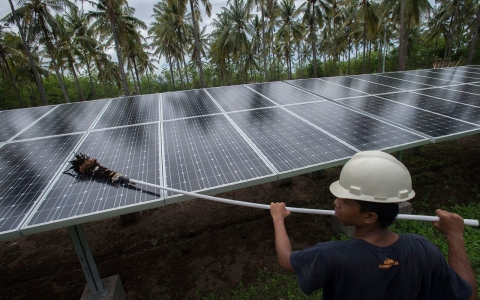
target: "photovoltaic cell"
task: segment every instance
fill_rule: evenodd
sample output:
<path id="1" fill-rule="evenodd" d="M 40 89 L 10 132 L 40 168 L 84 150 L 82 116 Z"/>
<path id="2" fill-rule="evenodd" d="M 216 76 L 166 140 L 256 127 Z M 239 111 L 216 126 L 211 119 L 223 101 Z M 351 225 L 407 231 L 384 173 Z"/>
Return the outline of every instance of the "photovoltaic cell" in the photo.
<path id="1" fill-rule="evenodd" d="M 401 73 L 383 73 L 378 75 L 380 76 L 384 76 L 408 81 L 413 82 L 419 83 L 432 86 L 444 86 L 452 84 L 452 82 L 444 80 L 436 79 L 436 78 L 420 76 L 413 74 L 403 72 Z"/>
<path id="2" fill-rule="evenodd" d="M 373 74 L 363 74 L 365 75 L 360 75 L 352 76 L 352 78 L 360 79 L 365 81 L 372 82 L 389 86 L 404 90 L 412 90 L 416 89 L 427 88 L 431 86 L 414 82 L 406 81 L 390 77 L 381 76 Z"/>
<path id="3" fill-rule="evenodd" d="M 449 88 L 430 89 L 415 91 L 417 93 L 434 97 L 447 100 L 454 101 L 460 103 L 472 105 L 480 107 L 480 94 L 474 94 L 466 92 L 459 90 L 452 90 L 450 86 Z M 468 87 L 465 86 L 462 90 L 468 90 Z M 478 90 L 480 93 L 480 88 Z"/>
<path id="4" fill-rule="evenodd" d="M 355 151 L 333 138 L 280 108 L 273 108 L 269 109 L 262 109 L 228 114 L 247 136 L 279 172 L 286 172 L 309 167 L 311 166 L 324 164 L 349 157 L 355 154 Z"/>
<path id="5" fill-rule="evenodd" d="M 128 185 L 110 184 L 104 181 L 99 181 L 84 177 L 78 177 L 67 174 L 60 174 L 58 179 L 32 216 L 27 226 L 33 226 L 45 223 L 65 220 L 82 217 L 87 215 L 161 199 L 160 190 L 144 186 L 137 187 Z M 161 184 L 160 178 L 158 124 L 141 125 L 91 132 L 79 148 L 78 152 L 87 154 L 91 157 L 97 159 L 104 166 L 121 173 L 127 177 L 155 184 Z"/>
<path id="6" fill-rule="evenodd" d="M 414 130 L 435 138 L 477 130 L 478 126 L 473 125 L 460 121 L 404 105 L 399 103 L 386 100 L 373 96 L 350 99 L 338 100 L 338 102 L 363 111 L 397 124 Z"/>
<path id="7" fill-rule="evenodd" d="M 166 186 L 186 191 L 197 191 L 271 175 L 275 175 L 260 157 L 233 126 L 224 115 L 214 115 L 163 122 Z"/>
<path id="8" fill-rule="evenodd" d="M 472 77 L 456 76 L 452 74 L 435 72 L 426 71 L 420 70 L 416 70 L 418 71 L 409 71 L 406 73 L 410 73 L 418 75 L 425 76 L 430 78 L 434 78 L 448 82 L 447 84 L 462 83 L 466 83 L 479 81 L 479 79 L 473 78 Z"/>
<path id="9" fill-rule="evenodd" d="M 100 101 L 80 102 L 60 105 L 54 110 L 39 121 L 37 123 L 15 138 L 15 140 L 64 134 L 87 131 L 107 103 L 107 99 Z"/>
<path id="10" fill-rule="evenodd" d="M 32 207 L 37 199 L 50 182 L 56 172 L 66 159 L 80 139 L 82 135 L 67 135 L 63 136 L 13 143 L 9 143 L 0 149 L 0 233 L 12 230 L 18 227 L 23 219 Z"/>
<path id="11" fill-rule="evenodd" d="M 3 128 L 0 131 L 0 142 L 4 142 L 8 140 L 26 128 L 45 114 L 49 111 L 55 107 L 53 106 L 43 106 L 41 107 L 21 109 L 3 111 L 0 116 L 0 128 Z"/>
<path id="12" fill-rule="evenodd" d="M 322 80 L 340 85 L 359 91 L 369 94 L 378 94 L 391 92 L 400 91 L 399 89 L 392 87 L 364 81 L 356 79 L 352 77 L 345 77 L 325 77 L 320 79 Z"/>
<path id="13" fill-rule="evenodd" d="M 119 126 L 139 124 L 159 121 L 159 111 L 158 107 L 159 103 L 157 94 L 150 95 L 136 96 L 114 99 L 110 102 L 109 106 L 99 120 L 95 127 L 97 129 L 115 127 Z"/>
<path id="14" fill-rule="evenodd" d="M 325 99 L 291 86 L 282 82 L 271 82 L 269 83 L 251 84 L 247 86 L 260 93 L 280 105 L 308 102 L 325 100 Z"/>
<path id="15" fill-rule="evenodd" d="M 331 102 L 321 102 L 288 106 L 286 108 L 315 125 L 327 131 L 349 144 L 362 151 L 370 150 L 391 149 L 402 145 L 409 144 L 425 140 L 425 137 L 412 133 L 397 127 L 362 114 Z"/>
<path id="16" fill-rule="evenodd" d="M 475 107 L 431 97 L 430 96 L 406 92 L 401 92 L 403 93 L 387 94 L 382 95 L 381 97 L 426 110 L 447 116 L 480 125 L 480 108 Z"/>
<path id="17" fill-rule="evenodd" d="M 455 90 L 468 93 L 480 95 L 480 85 L 474 84 L 464 84 L 466 85 L 450 86 L 445 89 L 451 90 Z"/>
<path id="18" fill-rule="evenodd" d="M 286 82 L 305 89 L 323 97 L 334 100 L 337 99 L 349 97 L 355 97 L 359 96 L 366 95 L 366 93 L 347 88 L 342 86 L 334 85 L 330 83 L 316 79 L 302 79 L 298 80 L 289 80 L 284 82 Z"/>
<path id="19" fill-rule="evenodd" d="M 213 114 L 221 112 L 215 104 L 203 90 L 193 90 L 189 91 L 174 92 L 162 94 L 162 100 L 163 104 L 162 108 L 163 112 L 163 119 L 168 120 L 189 117 Z"/>
<path id="20" fill-rule="evenodd" d="M 244 86 L 226 86 L 228 87 L 212 88 L 207 89 L 208 93 L 217 101 L 224 110 L 228 112 L 242 110 L 252 109 L 273 106 L 275 104 L 260 95 L 256 93 Z"/>
<path id="21" fill-rule="evenodd" d="M 480 80 L 480 73 L 465 71 L 459 69 L 453 68 L 443 68 L 441 69 L 431 69 L 428 71 L 432 72 L 457 76 L 462 76 L 467 77 L 476 78 Z"/>

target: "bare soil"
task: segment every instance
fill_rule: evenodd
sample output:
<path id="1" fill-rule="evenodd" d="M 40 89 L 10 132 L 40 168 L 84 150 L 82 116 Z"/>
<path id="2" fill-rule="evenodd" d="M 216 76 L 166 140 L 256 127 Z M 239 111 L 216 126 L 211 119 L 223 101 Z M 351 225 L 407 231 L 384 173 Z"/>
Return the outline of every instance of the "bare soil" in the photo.
<path id="1" fill-rule="evenodd" d="M 139 221 L 122 224 L 118 217 L 84 224 L 85 231 L 100 274 L 104 278 L 119 274 L 129 299 L 197 299 L 201 293 L 222 293 L 239 285 L 249 285 L 257 282 L 259 270 L 280 271 L 275 256 L 273 227 L 269 211 L 229 205 L 199 199 L 145 211 Z M 0 299 L 79 299 L 87 283 L 67 229 L 60 229 L 0 242 Z M 403 161 L 410 170 L 417 195 L 412 201 L 414 213 L 419 210 L 433 214 L 435 208 L 478 200 L 477 187 L 480 177 L 480 135 L 432 145 L 425 146 L 416 151 L 404 153 Z M 294 177 L 291 185 L 279 187 L 277 183 L 270 183 L 221 194 L 220 197 L 267 204 L 271 202 L 286 202 L 288 206 L 332 209 L 334 197 L 328 191 L 329 184 L 338 179 L 340 168 L 327 169 L 322 178 L 312 179 L 307 176 Z M 332 239 L 335 234 L 331 228 L 331 217 L 300 214 L 296 213 L 288 218 L 286 224 L 294 250 Z"/>

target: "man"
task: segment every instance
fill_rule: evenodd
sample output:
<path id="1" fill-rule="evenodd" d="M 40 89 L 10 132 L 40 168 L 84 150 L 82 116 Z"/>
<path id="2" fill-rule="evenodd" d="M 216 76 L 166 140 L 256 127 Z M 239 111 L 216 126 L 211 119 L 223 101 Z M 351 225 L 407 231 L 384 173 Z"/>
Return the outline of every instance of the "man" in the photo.
<path id="1" fill-rule="evenodd" d="M 292 252 L 291 244 L 283 220 L 290 215 L 283 203 L 271 203 L 270 207 L 275 229 L 275 243 L 279 264 L 284 269 L 297 274 L 300 287 L 304 293 L 309 294 L 323 287 L 323 299 L 477 299 L 478 295 L 476 279 L 467 256 L 463 235 L 464 225 L 461 216 L 437 209 L 438 222 L 433 223 L 434 227 L 446 236 L 449 248 L 448 265 L 437 247 L 422 236 L 410 234 L 406 235 L 395 234 L 388 227 L 393 223 L 399 210 L 398 203 L 412 199 L 415 194 L 411 186 L 410 174 L 404 165 L 389 154 L 378 151 L 366 151 L 355 154 L 342 169 L 339 180 L 331 184 L 330 191 L 338 198 L 334 201 L 336 217 L 343 226 L 355 226 L 355 238 L 348 241 L 337 241 L 321 243 L 306 249 Z"/>

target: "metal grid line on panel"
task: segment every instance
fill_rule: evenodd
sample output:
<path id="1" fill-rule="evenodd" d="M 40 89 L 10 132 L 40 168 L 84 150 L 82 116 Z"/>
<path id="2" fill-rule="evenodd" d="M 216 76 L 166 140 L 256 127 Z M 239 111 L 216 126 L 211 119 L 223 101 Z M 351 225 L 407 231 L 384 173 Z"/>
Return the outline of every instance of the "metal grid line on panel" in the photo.
<path id="1" fill-rule="evenodd" d="M 224 86 L 226 87 L 210 88 L 204 90 L 213 97 L 223 110 L 227 112 L 244 110 L 251 109 L 262 108 L 271 106 L 275 106 L 275 104 L 264 97 L 247 88 L 244 86 Z"/>
<path id="2" fill-rule="evenodd" d="M 282 105 L 299 103 L 310 102 L 325 101 L 325 99 L 301 89 L 291 85 L 281 82 L 269 82 L 267 83 L 263 83 L 246 85 L 246 87 L 251 89 L 260 94 L 266 97 L 278 105 Z"/>
<path id="3" fill-rule="evenodd" d="M 407 73 L 412 74 L 418 75 L 419 76 L 423 76 L 431 78 L 435 78 L 441 80 L 443 80 L 449 82 L 449 84 L 454 83 L 465 83 L 476 82 L 480 80 L 480 79 L 472 77 L 460 76 L 454 75 L 450 73 L 440 72 L 433 72 L 430 70 L 416 70 L 414 71 L 407 71 Z"/>
<path id="4" fill-rule="evenodd" d="M 478 131 L 480 127 L 451 118 L 409 106 L 396 102 L 383 99 L 376 96 L 367 96 L 365 97 L 337 100 L 337 102 L 362 111 L 383 119 L 388 122 L 392 122 L 396 124 L 429 136 L 435 140 L 444 136 L 451 136 L 457 134 L 462 134 L 468 132 L 472 134 Z"/>
<path id="5" fill-rule="evenodd" d="M 320 103 L 301 104 L 285 107 L 289 110 L 319 127 L 335 135 L 340 139 L 353 146 L 361 151 L 372 150 L 386 150 L 395 149 L 407 145 L 414 145 L 429 143 L 427 138 L 405 130 L 393 125 L 331 102 L 322 102 Z"/>
<path id="6" fill-rule="evenodd" d="M 379 96 L 379 97 L 394 101 L 420 109 L 439 114 L 474 124 L 480 125 L 480 108 L 475 107 L 440 99 L 431 97 L 426 95 L 404 92 L 405 93 L 387 94 Z"/>
<path id="7" fill-rule="evenodd" d="M 207 115 L 219 113 L 221 112 L 217 107 L 203 90 L 191 90 L 189 91 L 171 92 L 163 94 L 163 103 L 164 107 L 163 112 L 163 119 L 167 120 Z"/>
<path id="8" fill-rule="evenodd" d="M 158 98 L 156 94 L 150 94 L 152 95 L 132 96 L 122 98 L 112 99 L 108 110 L 103 114 L 94 129 L 109 128 L 127 125 L 132 125 L 144 123 L 156 122 L 160 120 L 160 116 L 158 114 Z"/>
<path id="9" fill-rule="evenodd" d="M 42 225 L 49 224 L 49 228 L 61 227 L 63 222 L 82 219 L 93 220 L 100 218 L 94 215 L 104 211 L 117 210 L 117 215 L 122 213 L 122 208 L 136 206 L 150 201 L 161 200 L 160 190 L 148 187 L 139 187 L 128 185 L 110 184 L 106 182 L 67 174 L 61 174 L 34 211 L 22 230 Z M 88 153 L 90 157 L 96 158 L 109 168 L 129 177 L 154 184 L 160 184 L 159 159 L 158 123 L 125 127 L 101 131 L 89 132 L 78 150 L 82 153 Z M 157 206 L 164 204 L 159 202 Z"/>
<path id="10" fill-rule="evenodd" d="M 262 153 L 275 168 L 280 172 L 289 172 L 315 166 L 320 169 L 320 165 L 349 158 L 356 152 L 338 141 L 312 126 L 303 121 L 281 108 L 273 108 L 269 109 L 263 109 L 241 112 L 229 113 L 229 116 Z"/>
<path id="11" fill-rule="evenodd" d="M 343 76 L 339 77 L 328 77 L 318 78 L 320 80 L 335 84 L 350 88 L 351 89 L 369 94 L 379 94 L 400 91 L 402 91 L 397 88 L 393 87 L 382 84 L 372 83 L 368 83 L 364 81 L 351 77 L 346 77 Z"/>
<path id="12" fill-rule="evenodd" d="M 193 118 L 176 120 L 163 122 L 166 186 L 186 191 L 198 191 L 249 180 L 253 180 L 263 177 L 276 175 L 247 142 L 241 136 L 224 115 L 212 115 Z M 168 192 L 169 197 L 174 193 Z"/>
<path id="13" fill-rule="evenodd" d="M 342 98 L 363 96 L 367 94 L 366 93 L 347 88 L 342 86 L 329 84 L 328 82 L 315 79 L 300 79 L 298 80 L 293 80 L 283 81 L 289 84 L 302 88 L 315 94 L 328 99 L 338 99 Z"/>
<path id="14" fill-rule="evenodd" d="M 18 109 L 7 111 L 5 111 L 0 119 L 0 125 L 2 129 L 0 132 L 0 141 L 5 142 L 13 140 L 17 136 L 26 130 L 34 124 L 43 117 L 49 113 L 53 110 L 57 108 L 56 106 L 45 106 L 43 107 L 30 108 L 22 109 Z"/>
<path id="15" fill-rule="evenodd" d="M 22 221 L 28 214 L 30 209 L 34 206 L 35 202 L 46 189 L 58 168 L 63 164 L 82 136 L 78 134 L 72 135 L 46 138 L 39 140 L 11 143 L 6 145 L 0 149 L 0 237 L 4 231 L 8 231 L 19 227 Z"/>
<path id="16" fill-rule="evenodd" d="M 372 82 L 400 89 L 401 90 L 410 90 L 426 88 L 432 87 L 430 85 L 420 84 L 422 83 L 410 82 L 391 77 L 380 76 L 377 74 L 365 74 L 361 75 L 348 76 L 359 80 L 363 80 L 368 82 Z"/>
<path id="17" fill-rule="evenodd" d="M 56 109 L 38 121 L 35 125 L 31 127 L 15 138 L 16 140 L 32 138 L 65 134 L 87 131 L 109 100 L 102 100 L 98 101 L 79 102 L 59 105 Z"/>

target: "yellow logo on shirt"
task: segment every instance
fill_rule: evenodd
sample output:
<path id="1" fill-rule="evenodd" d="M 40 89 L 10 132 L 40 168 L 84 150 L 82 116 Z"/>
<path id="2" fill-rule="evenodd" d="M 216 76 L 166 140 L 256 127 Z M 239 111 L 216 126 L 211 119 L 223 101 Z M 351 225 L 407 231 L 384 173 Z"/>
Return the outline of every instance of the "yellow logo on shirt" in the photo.
<path id="1" fill-rule="evenodd" d="M 386 258 L 384 261 L 384 263 L 379 265 L 379 268 L 382 268 L 387 269 L 393 267 L 391 266 L 395 266 L 399 264 L 398 261 L 394 261 L 393 259 Z"/>

